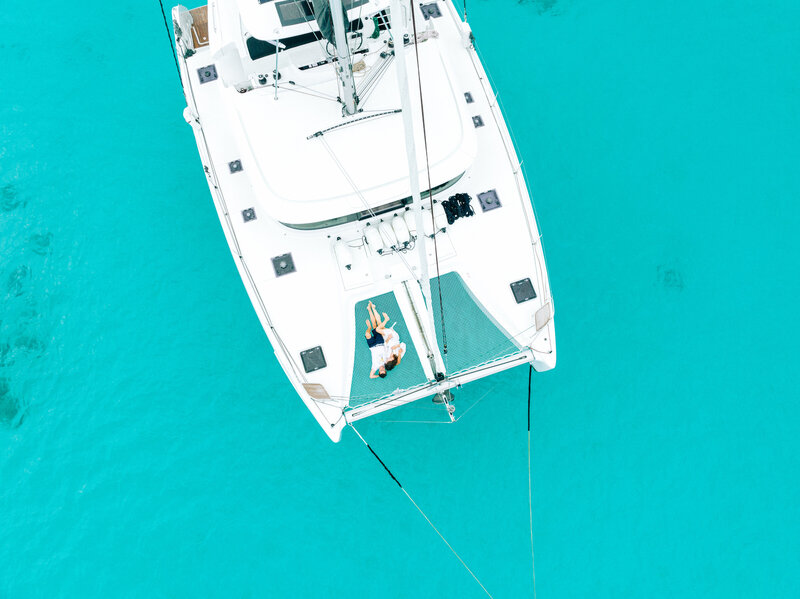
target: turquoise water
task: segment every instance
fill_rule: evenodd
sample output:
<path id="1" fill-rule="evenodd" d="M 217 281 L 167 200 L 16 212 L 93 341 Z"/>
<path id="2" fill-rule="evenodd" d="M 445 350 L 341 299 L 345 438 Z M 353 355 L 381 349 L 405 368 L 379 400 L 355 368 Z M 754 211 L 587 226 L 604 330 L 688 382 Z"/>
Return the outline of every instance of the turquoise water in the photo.
<path id="1" fill-rule="evenodd" d="M 183 103 L 156 3 L 45 2 L 4 6 L 0 27 L 0 300 L 0 597 L 480 597 L 482 593 L 350 431 L 338 446 L 330 443 L 284 380 L 241 284 L 215 215 L 190 131 L 181 118 Z M 800 180 L 797 141 L 800 130 L 800 6 L 796 1 L 635 2 L 469 0 L 470 19 L 516 134 L 534 189 L 556 301 L 560 364 L 555 371 L 534 377 L 533 472 L 537 591 L 539 597 L 792 597 L 800 595 L 800 414 L 794 377 Z M 505 373 L 474 392 L 493 391 L 455 426 L 365 422 L 360 430 L 497 598 L 530 594 L 525 422 L 527 371 Z"/>

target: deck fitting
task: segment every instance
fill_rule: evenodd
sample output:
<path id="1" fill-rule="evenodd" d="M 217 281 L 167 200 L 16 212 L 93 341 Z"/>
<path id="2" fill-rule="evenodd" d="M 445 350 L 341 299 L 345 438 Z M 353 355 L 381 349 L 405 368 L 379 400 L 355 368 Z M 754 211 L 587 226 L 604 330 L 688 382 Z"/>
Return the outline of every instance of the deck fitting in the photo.
<path id="1" fill-rule="evenodd" d="M 242 214 L 244 222 L 246 223 L 257 219 L 256 214 L 254 208 L 249 208 L 242 211 Z"/>
<path id="2" fill-rule="evenodd" d="M 489 211 L 501 207 L 502 205 L 497 194 L 496 190 L 494 189 L 481 193 L 477 196 L 483 212 Z"/>
<path id="3" fill-rule="evenodd" d="M 306 373 L 310 373 L 326 367 L 327 365 L 321 345 L 316 347 L 302 351 L 300 355 Z"/>
<path id="4" fill-rule="evenodd" d="M 244 169 L 242 165 L 241 160 L 233 160 L 235 161 L 229 162 L 229 166 L 230 172 L 231 174 L 235 173 L 240 172 Z"/>
<path id="5" fill-rule="evenodd" d="M 200 84 L 202 84 L 216 80 L 217 80 L 218 76 L 216 68 L 214 64 L 212 64 L 207 66 L 197 69 Z"/>
<path id="6" fill-rule="evenodd" d="M 432 18 L 438 18 L 442 16 L 442 14 L 436 2 L 433 2 L 428 4 L 420 5 L 421 12 L 425 20 L 428 20 Z"/>
<path id="7" fill-rule="evenodd" d="M 530 277 L 522 280 L 511 283 L 511 289 L 518 304 L 528 301 L 537 297 L 536 293 L 533 286 Z"/>
<path id="8" fill-rule="evenodd" d="M 272 258 L 272 261 L 276 276 L 277 277 L 296 272 L 291 253 L 288 253 L 283 255 Z"/>
<path id="9" fill-rule="evenodd" d="M 472 94 L 469 92 L 465 92 L 464 94 L 466 102 L 466 103 L 470 104 L 475 102 L 474 101 Z"/>
<path id="10" fill-rule="evenodd" d="M 483 127 L 484 123 L 482 117 L 479 115 L 472 117 L 473 125 L 474 123 L 475 128 Z"/>

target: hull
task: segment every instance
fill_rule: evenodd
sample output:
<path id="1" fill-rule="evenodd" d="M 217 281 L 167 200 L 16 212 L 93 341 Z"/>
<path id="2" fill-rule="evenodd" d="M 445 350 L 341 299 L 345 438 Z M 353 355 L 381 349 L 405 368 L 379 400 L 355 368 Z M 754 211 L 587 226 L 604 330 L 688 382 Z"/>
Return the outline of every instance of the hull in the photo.
<path id="1" fill-rule="evenodd" d="M 227 241 L 249 297 L 289 382 L 327 435 L 337 442 L 346 424 L 527 362 L 540 372 L 556 366 L 554 309 L 539 230 L 522 170 L 504 118 L 466 26 L 450 1 L 438 3 L 441 16 L 429 18 L 417 36 L 421 68 L 413 73 L 411 95 L 424 91 L 427 128 L 422 127 L 422 106 L 414 108 L 418 140 L 428 135 L 428 160 L 419 164 L 420 179 L 435 192 L 423 201 L 430 230 L 414 231 L 404 189 L 410 173 L 385 146 L 402 145 L 402 125 L 396 106 L 397 85 L 380 51 L 385 31 L 364 52 L 364 90 L 373 76 L 370 111 L 347 119 L 330 99 L 337 92 L 325 75 L 335 64 L 303 69 L 315 47 L 300 47 L 283 68 L 277 85 L 259 85 L 257 76 L 245 92 L 223 80 L 227 45 L 213 46 L 225 26 L 221 5 L 190 13 L 178 6 L 172 11 L 179 30 L 180 65 L 187 101 L 184 118 L 192 127 L 211 194 Z M 379 381 L 369 380 L 363 336 L 366 301 L 389 310 L 410 350 L 394 373 Z M 442 205 L 458 194 L 469 194 L 475 214 L 447 223 Z M 424 260 L 432 276 L 433 306 L 427 305 L 417 278 Z M 246 67 L 266 72 L 280 56 L 243 61 Z M 202 46 L 203 32 L 195 30 L 205 14 L 209 43 Z"/>

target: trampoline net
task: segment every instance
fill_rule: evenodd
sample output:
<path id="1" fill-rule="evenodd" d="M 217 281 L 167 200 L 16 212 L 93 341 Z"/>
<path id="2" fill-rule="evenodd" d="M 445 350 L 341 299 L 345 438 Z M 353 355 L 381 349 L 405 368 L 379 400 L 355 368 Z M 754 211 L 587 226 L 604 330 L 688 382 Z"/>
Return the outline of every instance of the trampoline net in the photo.
<path id="1" fill-rule="evenodd" d="M 430 280 L 437 341 L 448 376 L 464 374 L 520 352 L 520 348 L 475 299 L 459 274 L 452 272 Z M 365 299 L 355 304 L 356 342 L 350 395 L 348 406 L 352 408 L 405 395 L 432 384 L 427 378 L 420 359 L 428 359 L 412 344 L 408 326 L 416 327 L 416 323 L 406 322 L 393 292 L 371 298 L 380 314 L 386 313 L 389 317 L 388 326 L 393 326 L 401 341 L 406 343 L 406 352 L 400 364 L 383 378 L 370 378 L 371 356 L 365 337 L 368 315 L 367 306 L 370 299 Z M 439 301 L 440 291 L 444 310 L 443 316 Z M 445 335 L 441 334 L 443 321 Z"/>

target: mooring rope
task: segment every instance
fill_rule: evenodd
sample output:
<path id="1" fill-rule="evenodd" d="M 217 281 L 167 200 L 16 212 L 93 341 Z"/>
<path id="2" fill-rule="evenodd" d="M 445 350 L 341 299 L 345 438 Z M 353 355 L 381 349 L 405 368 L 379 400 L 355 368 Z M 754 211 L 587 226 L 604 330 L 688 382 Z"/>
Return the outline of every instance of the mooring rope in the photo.
<path id="1" fill-rule="evenodd" d="M 533 370 L 532 365 L 529 365 L 528 390 L 528 415 L 527 426 L 528 448 L 528 480 L 529 502 L 530 530 L 530 537 L 532 564 L 533 590 L 534 599 L 536 599 L 536 588 L 535 565 L 533 537 L 532 499 L 532 485 L 531 462 L 531 435 L 530 431 L 531 411 L 531 390 L 532 374 Z"/>
<path id="2" fill-rule="evenodd" d="M 394 481 L 409 500 L 420 513 L 437 534 L 487 595 L 491 598 L 493 597 L 486 588 L 442 534 L 425 513 L 403 487 L 399 480 L 393 474 L 383 461 L 359 432 L 352 423 L 348 423 L 372 454 L 379 462 L 387 473 Z"/>
<path id="3" fill-rule="evenodd" d="M 183 83 L 177 58 L 177 55 L 175 47 L 173 43 L 173 39 L 171 31 L 170 31 L 165 11 L 164 9 L 163 0 L 159 0 L 159 2 L 165 27 L 168 37 L 176 69 L 181 87 L 183 90 Z"/>

